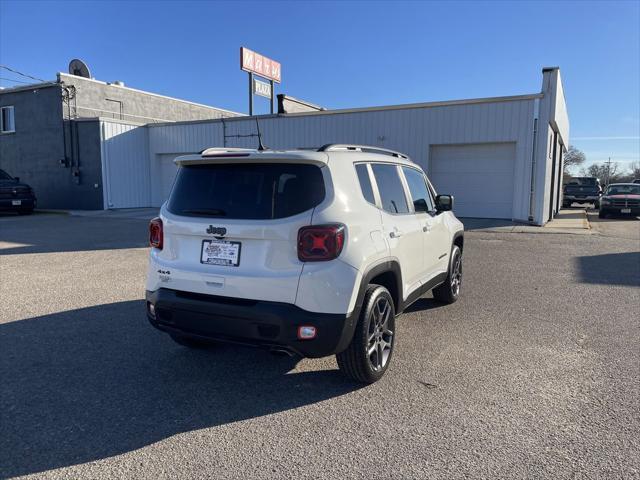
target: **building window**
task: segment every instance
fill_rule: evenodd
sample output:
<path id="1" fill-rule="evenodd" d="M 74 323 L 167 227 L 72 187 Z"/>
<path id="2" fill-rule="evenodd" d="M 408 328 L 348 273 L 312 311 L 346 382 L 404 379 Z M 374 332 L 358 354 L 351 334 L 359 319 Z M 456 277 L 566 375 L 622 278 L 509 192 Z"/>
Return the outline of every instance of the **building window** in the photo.
<path id="1" fill-rule="evenodd" d="M 14 110 L 14 106 L 6 106 L 0 108 L 0 133 L 10 133 L 15 132 Z"/>

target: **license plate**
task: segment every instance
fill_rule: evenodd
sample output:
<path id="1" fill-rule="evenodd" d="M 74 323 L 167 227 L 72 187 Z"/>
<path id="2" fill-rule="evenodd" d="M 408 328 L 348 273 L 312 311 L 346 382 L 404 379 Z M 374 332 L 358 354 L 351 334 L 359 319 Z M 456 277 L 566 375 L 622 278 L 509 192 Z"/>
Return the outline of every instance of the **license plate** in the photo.
<path id="1" fill-rule="evenodd" d="M 621 213 L 631 213 L 631 209 L 629 208 L 623 208 L 625 209 L 621 209 Z"/>
<path id="2" fill-rule="evenodd" d="M 20 206 L 22 204 L 21 200 L 12 200 L 12 205 L 15 206 Z"/>
<path id="3" fill-rule="evenodd" d="M 201 254 L 201 263 L 210 265 L 233 266 L 239 266 L 241 244 L 242 243 L 222 240 L 203 240 Z"/>

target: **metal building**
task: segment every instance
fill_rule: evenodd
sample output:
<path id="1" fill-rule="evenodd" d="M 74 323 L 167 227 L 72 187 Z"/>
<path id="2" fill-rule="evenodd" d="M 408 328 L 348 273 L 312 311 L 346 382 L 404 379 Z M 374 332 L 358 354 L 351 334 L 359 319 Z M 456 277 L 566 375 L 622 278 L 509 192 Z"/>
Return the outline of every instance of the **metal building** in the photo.
<path id="1" fill-rule="evenodd" d="M 134 127 L 155 122 L 169 122 L 179 120 L 196 120 L 236 116 L 241 114 L 126 87 L 122 81 L 109 83 L 70 74 L 58 73 L 55 81 L 27 85 L 0 90 L 0 167 L 12 175 L 19 177 L 34 188 L 41 208 L 74 209 L 97 209 L 108 208 L 103 202 L 103 189 L 102 152 L 110 147 L 101 141 L 99 117 L 133 124 L 120 129 L 119 147 L 130 146 L 126 158 L 137 162 L 144 150 L 137 148 L 136 139 L 147 136 L 140 132 L 128 134 Z M 119 182 L 128 182 L 132 195 L 137 195 L 138 185 L 124 176 Z M 124 156 L 118 161 L 126 161 Z"/>
<path id="2" fill-rule="evenodd" d="M 544 224 L 559 211 L 562 180 L 562 156 L 569 142 L 569 125 L 559 68 L 544 68 L 541 92 L 528 95 L 390 106 L 259 116 L 259 121 L 264 143 L 274 149 L 320 146 L 327 143 L 349 143 L 374 145 L 405 152 L 425 169 L 438 192 L 454 194 L 457 216 L 508 219 Z M 257 146 L 255 117 L 236 117 L 216 120 L 152 124 L 144 127 L 133 127 L 106 120 L 102 121 L 104 205 L 108 208 L 160 206 L 168 196 L 176 170 L 173 161 L 176 156 L 200 151 L 210 146 L 251 147 Z"/>

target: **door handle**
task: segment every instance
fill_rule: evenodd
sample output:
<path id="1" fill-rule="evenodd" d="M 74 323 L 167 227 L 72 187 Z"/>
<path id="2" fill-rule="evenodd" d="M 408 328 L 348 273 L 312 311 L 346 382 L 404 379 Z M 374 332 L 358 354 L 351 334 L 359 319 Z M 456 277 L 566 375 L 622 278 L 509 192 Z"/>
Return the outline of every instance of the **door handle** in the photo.
<path id="1" fill-rule="evenodd" d="M 430 224 L 425 224 L 423 227 L 423 232 L 430 232 L 432 227 L 431 226 Z"/>
<path id="2" fill-rule="evenodd" d="M 394 228 L 394 230 L 390 232 L 390 238 L 398 238 L 402 236 L 403 234 L 404 233 L 396 228 Z"/>

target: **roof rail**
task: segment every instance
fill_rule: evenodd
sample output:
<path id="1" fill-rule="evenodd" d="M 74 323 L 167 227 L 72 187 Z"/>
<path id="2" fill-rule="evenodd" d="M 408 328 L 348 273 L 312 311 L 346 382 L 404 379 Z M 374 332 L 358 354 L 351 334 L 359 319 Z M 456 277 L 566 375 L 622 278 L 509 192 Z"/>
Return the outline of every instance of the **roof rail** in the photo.
<path id="1" fill-rule="evenodd" d="M 210 148 L 207 148 L 198 153 L 203 156 L 212 155 L 219 153 L 223 153 L 227 152 L 231 153 L 236 152 L 244 152 L 246 153 L 251 152 L 255 152 L 258 150 L 252 149 L 242 148 L 220 147 L 214 147 Z"/>
<path id="2" fill-rule="evenodd" d="M 345 150 L 346 151 L 355 151 L 369 153 L 376 153 L 380 154 L 389 155 L 399 158 L 408 159 L 409 157 L 402 153 L 395 151 L 378 147 L 372 146 L 362 145 L 340 144 L 326 144 L 321 147 L 317 150 L 318 152 L 335 151 Z"/>

